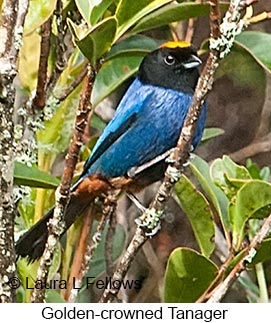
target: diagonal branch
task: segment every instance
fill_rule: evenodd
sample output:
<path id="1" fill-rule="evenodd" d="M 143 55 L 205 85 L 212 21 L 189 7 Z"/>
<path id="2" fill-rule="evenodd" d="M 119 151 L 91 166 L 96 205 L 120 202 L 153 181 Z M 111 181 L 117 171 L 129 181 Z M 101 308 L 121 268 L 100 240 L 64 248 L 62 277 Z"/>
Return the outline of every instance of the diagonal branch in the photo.
<path id="1" fill-rule="evenodd" d="M 63 216 L 70 197 L 70 188 L 72 181 L 74 171 L 77 161 L 78 156 L 82 143 L 84 130 L 87 123 L 88 117 L 92 107 L 90 103 L 90 99 L 92 91 L 95 74 L 93 67 L 89 65 L 87 76 L 86 76 L 76 117 L 75 126 L 73 136 L 66 159 L 66 161 L 61 183 L 56 192 L 56 201 L 53 218 L 49 222 L 48 229 L 49 233 L 45 250 L 41 259 L 37 277 L 37 279 L 45 283 L 48 276 L 49 269 L 51 265 L 55 248 L 63 231 L 64 224 L 63 221 Z M 34 289 L 32 296 L 32 302 L 43 302 L 45 294 L 45 289 Z"/>
<path id="2" fill-rule="evenodd" d="M 243 0 L 232 0 L 221 25 L 219 25 L 220 19 L 219 4 L 219 0 L 210 0 L 210 27 L 211 31 L 210 46 L 210 53 L 197 85 L 189 111 L 184 123 L 178 142 L 176 147 L 169 157 L 170 163 L 165 173 L 164 179 L 153 201 L 142 217 L 144 222 L 149 223 L 155 221 L 158 225 L 164 211 L 165 205 L 170 196 L 173 185 L 179 180 L 185 164 L 189 158 L 191 143 L 196 126 L 197 121 L 200 115 L 203 103 L 214 82 L 214 74 L 219 64 L 219 60 L 228 54 L 233 43 L 235 35 L 241 32 L 242 28 L 240 21 L 240 12 L 242 8 Z M 111 285 L 104 292 L 99 302 L 111 302 L 117 295 L 119 289 L 114 287 L 114 281 L 122 281 L 126 274 L 134 257 L 148 238 L 145 231 L 139 226 L 123 257 L 122 258 L 119 265 L 112 278 Z"/>
<path id="3" fill-rule="evenodd" d="M 61 102 L 65 100 L 77 87 L 82 82 L 85 77 L 87 73 L 87 64 L 84 63 L 80 72 L 70 85 L 65 89 L 63 91 L 60 95 L 56 97 L 59 102 Z"/>
<path id="4" fill-rule="evenodd" d="M 258 232 L 254 237 L 252 241 L 248 247 L 247 247 L 243 257 L 234 267 L 228 275 L 224 280 L 224 281 L 220 283 L 210 295 L 211 295 L 207 303 L 213 303 L 220 302 L 232 284 L 239 276 L 241 272 L 245 269 L 247 264 L 252 262 L 253 258 L 264 239 L 269 233 L 271 228 L 271 214 L 270 214 Z"/>

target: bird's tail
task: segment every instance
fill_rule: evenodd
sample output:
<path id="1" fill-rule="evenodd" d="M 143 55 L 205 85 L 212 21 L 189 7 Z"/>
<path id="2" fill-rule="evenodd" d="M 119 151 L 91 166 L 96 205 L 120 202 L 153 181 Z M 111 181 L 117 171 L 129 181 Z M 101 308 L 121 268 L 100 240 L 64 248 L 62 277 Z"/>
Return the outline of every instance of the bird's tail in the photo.
<path id="1" fill-rule="evenodd" d="M 47 223 L 52 216 L 53 216 L 54 208 L 53 208 L 24 234 L 20 238 L 16 243 L 16 252 L 18 256 L 28 257 L 29 261 L 33 261 L 41 257 L 45 248 L 46 240 L 47 242 L 48 232 Z M 64 216 L 65 224 L 65 231 L 69 228 L 78 216 L 83 213 L 90 203 L 90 200 L 88 199 L 83 200 L 76 195 L 72 194 Z"/>

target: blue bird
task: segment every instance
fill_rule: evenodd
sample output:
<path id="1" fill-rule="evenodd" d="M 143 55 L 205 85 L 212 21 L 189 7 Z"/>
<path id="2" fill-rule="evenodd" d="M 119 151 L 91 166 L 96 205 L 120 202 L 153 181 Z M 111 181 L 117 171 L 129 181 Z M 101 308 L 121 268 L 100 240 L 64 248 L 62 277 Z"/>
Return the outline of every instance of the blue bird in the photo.
<path id="1" fill-rule="evenodd" d="M 67 230 L 77 217 L 84 212 L 94 199 L 105 193 L 110 189 L 120 189 L 130 192 L 141 189 L 150 184 L 163 178 L 166 167 L 166 153 L 176 146 L 178 138 L 190 105 L 199 75 L 198 68 L 201 62 L 192 46 L 186 42 L 167 42 L 152 52 L 146 55 L 141 64 L 137 75 L 120 102 L 114 117 L 107 125 L 96 144 L 91 154 L 85 163 L 83 171 L 80 177 L 71 189 L 71 198 L 64 217 Z M 32 260 L 39 258 L 43 252 L 48 235 L 47 228 L 47 223 L 53 214 L 53 208 L 17 241 L 16 248 L 17 254 Z M 192 142 L 193 150 L 197 147 L 201 139 L 205 123 L 207 106 L 205 102 L 203 107 Z"/>

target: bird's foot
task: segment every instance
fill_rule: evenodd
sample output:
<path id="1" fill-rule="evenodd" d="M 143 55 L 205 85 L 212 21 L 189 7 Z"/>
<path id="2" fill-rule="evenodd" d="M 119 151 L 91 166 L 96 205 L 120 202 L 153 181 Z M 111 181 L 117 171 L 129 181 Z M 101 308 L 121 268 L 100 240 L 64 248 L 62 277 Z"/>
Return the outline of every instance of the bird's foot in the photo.
<path id="1" fill-rule="evenodd" d="M 138 199 L 138 198 L 131 193 L 130 192 L 126 192 L 127 197 L 132 201 L 142 214 L 146 211 L 146 209 Z"/>
<path id="2" fill-rule="evenodd" d="M 135 221 L 139 228 L 143 229 L 145 232 L 146 236 L 151 237 L 155 235 L 161 228 L 161 218 L 163 214 L 163 212 L 152 209 L 146 209 L 144 214 L 140 217 L 135 220 Z"/>

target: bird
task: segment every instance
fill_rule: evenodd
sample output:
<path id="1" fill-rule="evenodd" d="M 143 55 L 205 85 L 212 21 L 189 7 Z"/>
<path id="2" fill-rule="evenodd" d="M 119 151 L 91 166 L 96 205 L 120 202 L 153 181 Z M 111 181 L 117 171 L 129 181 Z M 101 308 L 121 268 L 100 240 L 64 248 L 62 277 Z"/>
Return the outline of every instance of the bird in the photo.
<path id="1" fill-rule="evenodd" d="M 196 49 L 187 41 L 167 41 L 154 50 L 145 55 L 134 79 L 120 101 L 112 119 L 107 125 L 97 141 L 90 155 L 84 165 L 83 171 L 71 189 L 70 199 L 64 215 L 65 231 L 70 227 L 77 217 L 85 211 L 96 198 L 105 194 L 108 190 L 119 189 L 128 192 L 139 191 L 150 184 L 162 179 L 167 165 L 166 157 L 169 151 L 175 147 L 186 116 L 188 112 L 199 76 L 199 67 L 202 62 L 198 56 Z M 15 246 L 17 256 L 27 257 L 31 262 L 42 256 L 48 236 L 47 222 L 53 215 L 53 208 L 20 237 Z M 201 139 L 205 124 L 207 112 L 207 103 L 205 102 L 192 140 L 191 151 L 197 147 Z"/>

